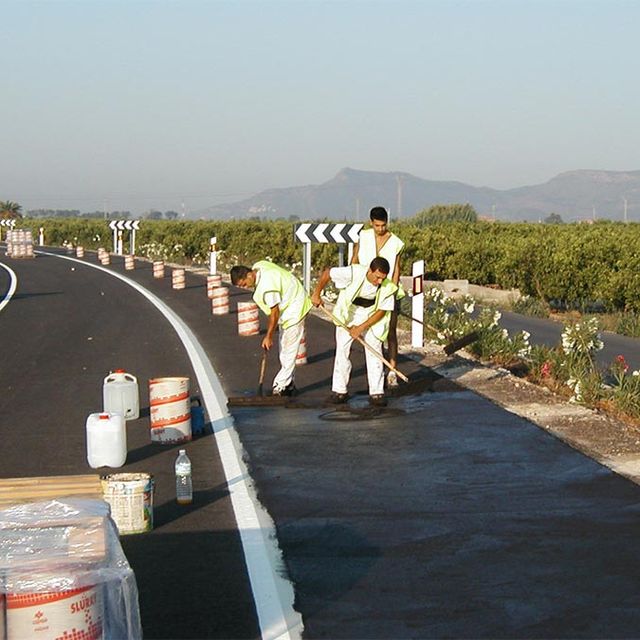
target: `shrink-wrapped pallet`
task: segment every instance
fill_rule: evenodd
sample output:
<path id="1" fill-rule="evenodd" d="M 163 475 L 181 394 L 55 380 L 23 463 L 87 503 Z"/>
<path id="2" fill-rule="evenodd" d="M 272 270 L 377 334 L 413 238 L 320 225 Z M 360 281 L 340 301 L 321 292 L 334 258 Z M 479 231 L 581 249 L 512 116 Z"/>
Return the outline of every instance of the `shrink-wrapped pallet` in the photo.
<path id="1" fill-rule="evenodd" d="M 121 547 L 116 527 L 109 515 L 109 505 L 100 499 L 63 498 L 11 505 L 0 508 L 0 594 L 4 596 L 6 640 L 70 637 L 132 640 L 142 637 L 136 580 Z"/>

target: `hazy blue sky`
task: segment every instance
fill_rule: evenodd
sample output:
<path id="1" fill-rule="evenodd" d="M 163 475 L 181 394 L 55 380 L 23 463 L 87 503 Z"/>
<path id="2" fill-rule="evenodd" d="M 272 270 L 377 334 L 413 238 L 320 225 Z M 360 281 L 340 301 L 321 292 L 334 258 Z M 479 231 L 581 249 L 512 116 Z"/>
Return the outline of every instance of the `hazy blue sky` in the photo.
<path id="1" fill-rule="evenodd" d="M 240 200 L 266 188 L 323 183 L 344 167 L 377 171 L 404 171 L 426 179 L 457 180 L 479 186 L 508 188 L 544 182 L 563 171 L 578 169 L 640 170 L 639 1 L 626 0 L 310 1 L 131 1 L 87 0 L 43 2 L 0 0 L 0 22 L 3 34 L 0 55 L 0 199 L 16 200 L 26 208 L 130 209 L 134 214 L 153 208 L 193 211 L 219 202 Z"/>

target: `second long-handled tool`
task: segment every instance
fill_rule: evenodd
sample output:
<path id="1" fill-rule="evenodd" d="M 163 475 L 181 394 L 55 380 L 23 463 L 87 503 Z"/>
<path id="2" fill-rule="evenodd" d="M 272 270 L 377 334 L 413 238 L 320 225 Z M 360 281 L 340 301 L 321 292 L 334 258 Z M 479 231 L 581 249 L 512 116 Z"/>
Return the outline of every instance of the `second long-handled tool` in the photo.
<path id="1" fill-rule="evenodd" d="M 264 379 L 266 370 L 267 358 L 268 351 L 265 349 L 263 349 L 263 354 L 261 360 L 259 378 L 259 382 L 257 394 L 259 398 L 264 396 L 263 387 Z"/>
<path id="2" fill-rule="evenodd" d="M 443 349 L 446 355 L 450 355 L 476 341 L 480 338 L 480 334 L 476 331 L 472 331 L 472 332 L 461 337 L 445 345 Z M 438 329 L 431 325 L 418 320 L 407 314 L 399 312 L 400 315 L 413 321 L 417 322 L 427 328 L 436 333 L 439 333 Z"/>
<path id="3" fill-rule="evenodd" d="M 381 355 L 370 345 L 363 339 L 359 337 L 354 338 L 377 358 L 383 362 L 390 370 L 395 372 L 397 376 L 405 382 L 409 381 L 408 377 L 397 369 L 387 360 Z M 334 315 L 321 305 L 320 304 L 320 309 L 337 325 L 348 331 L 350 329 L 346 325 L 337 319 Z"/>

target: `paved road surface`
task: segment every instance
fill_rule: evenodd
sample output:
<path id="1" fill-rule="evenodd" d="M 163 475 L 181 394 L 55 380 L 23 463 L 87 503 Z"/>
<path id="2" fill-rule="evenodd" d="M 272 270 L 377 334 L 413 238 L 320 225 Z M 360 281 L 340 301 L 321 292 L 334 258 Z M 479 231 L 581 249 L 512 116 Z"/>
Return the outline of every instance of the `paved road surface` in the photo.
<path id="1" fill-rule="evenodd" d="M 356 354 L 350 413 L 325 406 L 332 361 L 332 329 L 315 316 L 308 326 L 309 364 L 299 369 L 300 408 L 234 408 L 233 416 L 259 496 L 273 519 L 284 564 L 281 570 L 292 582 L 306 638 L 631 638 L 640 635 L 640 619 L 635 596 L 639 575 L 638 487 L 566 446 L 534 425 L 447 381 L 438 380 L 405 359 L 400 366 L 417 382 L 406 389 L 415 393 L 394 398 L 387 411 L 367 415 L 363 356 Z M 0 313 L 4 357 L 0 373 L 0 433 L 3 443 L 2 476 L 88 472 L 84 456 L 84 419 L 100 405 L 102 379 L 109 369 L 122 366 L 140 377 L 143 407 L 148 401 L 144 380 L 161 375 L 195 375 L 172 329 L 142 297 L 106 274 L 54 257 L 7 262 L 19 275 L 18 295 Z M 143 418 L 128 425 L 131 452 L 125 469 L 152 471 L 159 481 L 155 531 L 150 534 L 122 539 L 140 586 L 143 623 L 146 638 L 271 637 L 269 628 L 257 621 L 241 545 L 215 443 L 211 435 L 192 441 L 187 447 L 195 466 L 196 500 L 192 509 L 178 509 L 173 502 L 173 448 L 148 443 L 148 422 Z M 171 291 L 168 280 L 153 281 L 149 264 L 139 262 L 137 271 L 126 273 L 153 291 L 186 321 L 210 357 L 228 396 L 255 392 L 260 337 L 238 338 L 234 316 L 211 317 L 202 279 L 188 274 L 186 291 Z M 9 284 L 0 268 L 0 297 Z M 248 295 L 232 288 L 233 302 Z M 110 268 L 124 274 L 120 260 Z"/>

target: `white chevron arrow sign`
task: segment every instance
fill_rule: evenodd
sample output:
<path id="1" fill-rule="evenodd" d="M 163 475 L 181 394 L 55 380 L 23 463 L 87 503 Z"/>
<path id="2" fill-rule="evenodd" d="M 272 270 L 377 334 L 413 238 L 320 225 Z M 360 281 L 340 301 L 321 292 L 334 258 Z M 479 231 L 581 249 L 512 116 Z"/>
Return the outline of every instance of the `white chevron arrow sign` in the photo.
<path id="1" fill-rule="evenodd" d="M 339 223 L 335 224 L 323 223 L 302 223 L 295 226 L 294 237 L 299 241 L 306 244 L 315 242 L 324 243 L 337 243 L 341 244 L 357 242 L 360 231 L 364 225 L 360 223 L 353 224 Z"/>
<path id="2" fill-rule="evenodd" d="M 113 230 L 138 230 L 140 222 L 139 220 L 114 220 L 109 223 L 109 227 Z"/>

